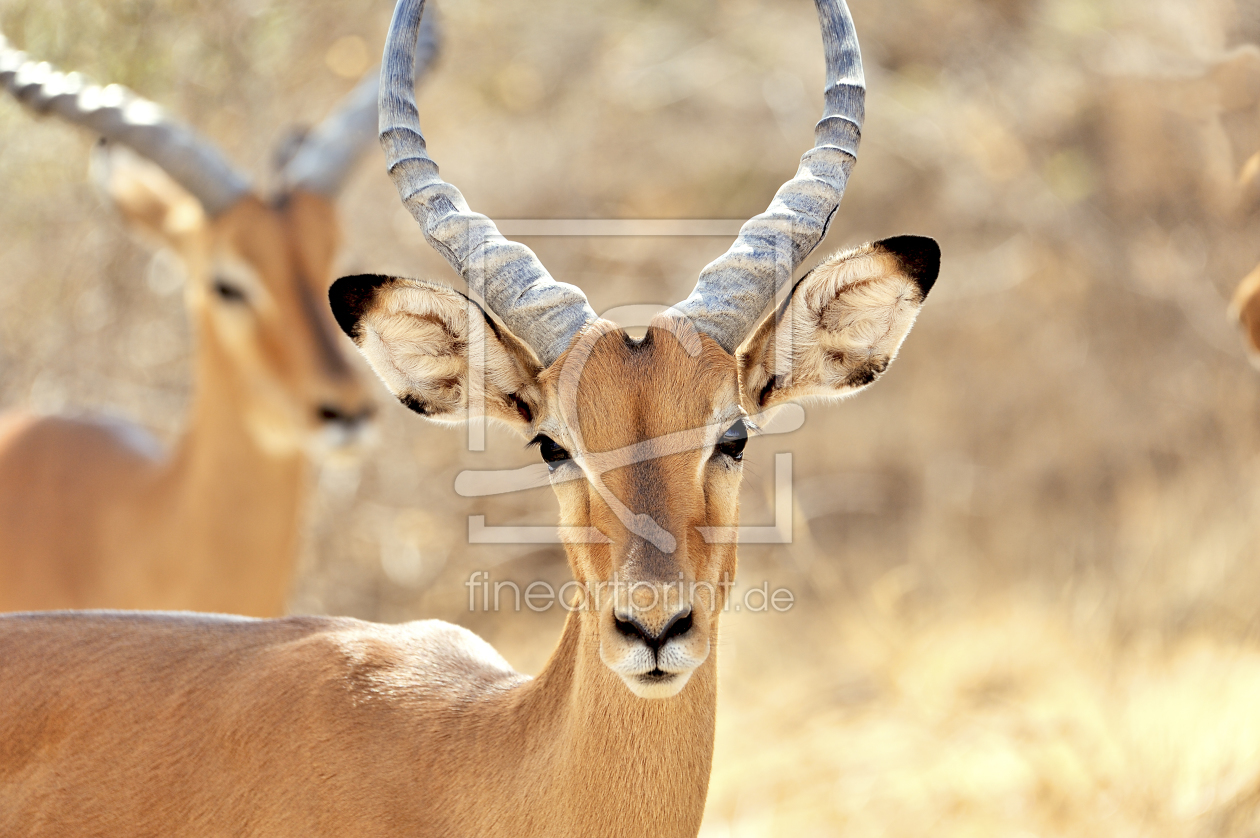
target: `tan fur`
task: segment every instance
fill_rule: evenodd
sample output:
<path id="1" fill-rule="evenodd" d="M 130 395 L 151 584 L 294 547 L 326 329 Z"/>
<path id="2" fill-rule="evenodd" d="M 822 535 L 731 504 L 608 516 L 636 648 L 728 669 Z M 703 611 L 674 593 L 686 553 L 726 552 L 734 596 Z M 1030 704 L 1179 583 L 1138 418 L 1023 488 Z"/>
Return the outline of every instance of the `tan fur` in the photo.
<path id="1" fill-rule="evenodd" d="M 93 614 L 0 617 L 0 682 L 12 687 L 0 691 L 0 834 L 164 836 L 522 836 L 624 838 L 696 836 L 703 811 L 714 751 L 718 618 L 737 567 L 734 544 L 706 544 L 699 528 L 736 526 L 741 466 L 714 446 L 747 409 L 738 361 L 685 322 L 662 316 L 638 343 L 606 320 L 591 324 L 557 362 L 542 372 L 506 330 L 485 329 L 487 404 L 522 435 L 545 434 L 573 455 L 552 472 L 564 526 L 599 528 L 608 543 L 566 543 L 571 570 L 589 593 L 618 578 L 624 588 L 574 605 L 553 656 L 537 679 L 516 674 L 489 646 L 463 629 L 433 621 L 387 626 L 324 618 L 247 621 L 179 615 Z M 426 409 L 438 420 L 467 412 L 464 398 L 433 398 L 436 376 L 468 392 L 468 304 L 448 288 L 379 277 L 355 290 L 351 332 L 384 379 L 401 399 L 427 393 Z M 879 322 L 903 332 L 901 292 L 858 291 L 853 278 L 831 281 L 826 272 L 804 289 L 827 323 Z M 659 654 L 620 627 L 631 617 L 658 642 Z M 876 342 L 870 353 L 892 353 L 883 331 L 858 328 Z"/>
<path id="2" fill-rule="evenodd" d="M 0 677 L 6 685 L 0 708 L 0 834 L 32 838 L 103 835 L 149 838 L 224 836 L 375 838 L 382 836 L 588 836 L 636 838 L 696 834 L 707 783 L 714 725 L 714 669 L 710 663 L 675 700 L 652 702 L 633 697 L 599 661 L 597 638 L 574 616 L 566 626 L 558 650 L 541 675 L 532 681 L 512 672 L 486 644 L 462 629 L 434 621 L 384 627 L 345 619 L 299 618 L 262 622 L 179 616 L 70 614 L 0 619 Z"/>
<path id="3" fill-rule="evenodd" d="M 1253 364 L 1260 367 L 1260 266 L 1256 267 L 1240 283 L 1231 302 L 1230 315 L 1243 331 L 1244 342 L 1248 355 Z"/>
<path id="4" fill-rule="evenodd" d="M 339 231 L 333 208 L 323 197 L 294 193 L 282 208 L 271 208 L 252 196 L 210 223 L 194 200 L 153 166 L 126 160 L 105 174 L 106 187 L 126 217 L 139 231 L 176 249 L 190 277 L 186 295 L 196 334 L 195 389 L 186 431 L 169 454 L 155 456 L 154 446 L 136 446 L 140 429 L 70 418 L 9 415 L 0 432 L 0 610 L 106 607 L 204 610 L 271 616 L 284 613 L 297 550 L 308 442 L 320 432 L 319 407 L 329 404 L 348 414 L 362 413 L 367 398 L 341 349 L 325 300 Z M 235 272 L 250 297 L 249 309 L 220 299 L 213 288 L 217 277 Z"/>
<path id="5" fill-rule="evenodd" d="M 1260 369 L 1260 265 L 1243 278 L 1236 289 L 1229 308 L 1229 315 L 1239 326 L 1243 333 L 1244 345 L 1251 363 Z M 1238 180 L 1240 189 L 1248 205 L 1256 206 L 1256 196 L 1260 194 L 1260 151 L 1248 159 L 1241 169 Z M 1254 64 L 1260 65 L 1260 51 L 1254 49 L 1244 54 L 1255 58 Z M 1250 103 L 1256 100 L 1252 97 Z"/>
<path id="6" fill-rule="evenodd" d="M 1223 112 L 1253 111 L 1260 100 L 1260 47 L 1248 44 L 1231 49 L 1204 74 L 1196 98 Z M 1230 303 L 1229 316 L 1241 329 L 1248 358 L 1255 367 L 1260 368 L 1260 265 L 1241 279 Z M 1242 209 L 1253 211 L 1260 202 L 1260 152 L 1255 152 L 1239 168 L 1236 182 L 1229 191 Z"/>

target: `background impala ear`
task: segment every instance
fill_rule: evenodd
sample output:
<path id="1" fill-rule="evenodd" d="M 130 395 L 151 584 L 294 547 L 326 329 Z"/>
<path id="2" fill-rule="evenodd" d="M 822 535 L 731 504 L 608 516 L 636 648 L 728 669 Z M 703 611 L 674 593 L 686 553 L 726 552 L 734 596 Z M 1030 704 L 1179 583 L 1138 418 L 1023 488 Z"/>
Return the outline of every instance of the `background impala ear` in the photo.
<path id="1" fill-rule="evenodd" d="M 457 422 L 468 418 L 470 399 L 483 401 L 486 416 L 505 422 L 522 433 L 528 430 L 540 398 L 535 380 L 541 365 L 524 344 L 502 327 L 492 321 L 476 303 L 450 287 L 419 280 L 375 275 L 342 277 L 330 287 L 329 298 L 335 318 L 391 392 L 409 409 L 437 421 Z M 483 371 L 470 370 L 470 345 L 482 341 L 484 364 Z M 470 327 L 470 311 L 483 328 Z"/>
<path id="2" fill-rule="evenodd" d="M 185 252 L 192 241 L 206 231 L 208 222 L 201 203 L 159 167 L 124 146 L 111 144 L 102 140 L 92 149 L 90 173 L 95 186 L 117 209 L 132 230 L 153 247 L 172 247 L 178 252 Z"/>
<path id="3" fill-rule="evenodd" d="M 766 318 L 738 351 L 742 394 L 753 411 L 779 403 L 809 397 L 833 398 L 846 396 L 874 383 L 896 356 L 939 272 L 940 250 L 934 239 L 915 236 L 899 236 L 833 255 L 800 280 L 781 309 Z"/>

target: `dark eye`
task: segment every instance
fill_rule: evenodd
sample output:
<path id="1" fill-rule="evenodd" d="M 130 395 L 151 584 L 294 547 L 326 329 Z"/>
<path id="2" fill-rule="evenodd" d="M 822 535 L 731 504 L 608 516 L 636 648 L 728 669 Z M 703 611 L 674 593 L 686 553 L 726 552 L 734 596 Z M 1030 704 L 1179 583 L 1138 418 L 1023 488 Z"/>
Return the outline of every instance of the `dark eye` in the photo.
<path id="1" fill-rule="evenodd" d="M 571 459 L 569 452 L 563 448 L 550 438 L 544 435 L 539 435 L 532 440 L 530 445 L 538 445 L 542 457 L 552 471 L 563 462 Z"/>
<path id="2" fill-rule="evenodd" d="M 723 435 L 716 445 L 716 451 L 727 456 L 736 461 L 742 460 L 743 452 L 748 438 L 747 427 L 744 421 L 740 419 L 735 422 Z"/>
<path id="3" fill-rule="evenodd" d="M 242 304 L 247 301 L 246 294 L 237 286 L 221 278 L 216 278 L 213 284 L 213 289 L 216 295 L 221 299 L 227 302 Z"/>

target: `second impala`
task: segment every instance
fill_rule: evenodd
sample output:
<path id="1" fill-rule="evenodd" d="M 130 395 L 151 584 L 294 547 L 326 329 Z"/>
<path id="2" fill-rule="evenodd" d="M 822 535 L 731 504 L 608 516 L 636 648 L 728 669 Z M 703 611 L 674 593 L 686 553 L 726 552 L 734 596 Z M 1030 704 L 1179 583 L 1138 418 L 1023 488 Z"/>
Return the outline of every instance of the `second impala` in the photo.
<path id="1" fill-rule="evenodd" d="M 354 444 L 368 425 L 372 405 L 346 357 L 324 302 L 341 234 L 333 200 L 375 133 L 377 76 L 367 77 L 324 122 L 309 133 L 280 173 L 282 192 L 267 203 L 211 144 L 120 86 L 96 87 L 29 59 L 0 40 L 0 84 L 29 106 L 100 133 L 109 144 L 96 149 L 96 179 L 133 228 L 150 240 L 168 246 L 181 258 L 189 278 L 186 297 L 197 337 L 192 405 L 187 429 L 170 454 L 163 454 L 143 429 L 132 425 L 15 412 L 0 417 L 0 611 L 64 608 L 147 608 L 229 612 L 261 616 L 283 615 L 296 561 L 308 456 Z M 419 41 L 421 73 L 437 47 L 431 26 Z"/>

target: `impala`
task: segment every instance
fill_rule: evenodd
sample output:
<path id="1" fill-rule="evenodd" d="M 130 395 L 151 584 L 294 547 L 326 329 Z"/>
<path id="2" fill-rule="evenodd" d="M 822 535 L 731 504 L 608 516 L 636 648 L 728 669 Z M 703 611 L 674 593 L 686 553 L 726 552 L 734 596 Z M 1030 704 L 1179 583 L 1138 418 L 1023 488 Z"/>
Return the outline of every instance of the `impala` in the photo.
<path id="1" fill-rule="evenodd" d="M 937 274 L 940 251 L 929 238 L 897 237 L 836 254 L 792 285 L 792 272 L 824 238 L 854 163 L 863 115 L 864 81 L 856 38 L 844 0 L 817 0 L 827 59 L 827 107 L 813 148 L 766 212 L 746 223 L 732 249 L 705 269 L 691 297 L 654 321 L 641 341 L 595 316 L 579 289 L 554 281 L 526 247 L 501 239 L 490 219 L 474 214 L 425 153 L 414 102 L 411 63 L 424 0 L 400 0 L 394 14 L 382 74 L 380 124 L 391 176 L 427 238 L 469 282 L 469 297 L 441 285 L 397 277 L 361 276 L 340 279 L 330 291 L 334 314 L 396 397 L 424 417 L 453 422 L 483 413 L 533 441 L 551 468 L 570 565 L 580 587 L 551 660 L 536 679 L 517 674 L 491 647 L 464 629 L 435 621 L 389 626 L 326 617 L 263 621 L 175 615 L 109 614 L 22 615 L 0 622 L 0 833 L 30 835 L 695 836 L 701 821 L 713 753 L 718 619 L 736 562 L 735 528 L 742 453 L 756 414 L 791 399 L 844 397 L 873 383 L 895 356 Z M 761 318 L 781 286 L 783 302 Z"/>
<path id="2" fill-rule="evenodd" d="M 1243 332 L 1244 344 L 1248 357 L 1253 365 L 1260 369 L 1260 264 L 1245 276 L 1236 289 L 1230 305 L 1230 317 L 1237 323 Z M 1240 178 L 1241 186 L 1247 191 L 1254 194 L 1260 184 L 1260 151 L 1250 158 L 1244 166 Z"/>
<path id="3" fill-rule="evenodd" d="M 1260 63 L 1260 51 L 1253 45 L 1244 45 L 1233 50 L 1208 73 L 1214 87 L 1210 92 L 1214 98 L 1228 103 L 1229 110 L 1254 112 L 1257 104 L 1255 80 Z M 1253 366 L 1260 368 L 1260 265 L 1257 265 L 1237 286 L 1229 307 L 1229 316 L 1241 329 L 1247 355 Z M 1253 208 L 1260 193 L 1260 152 L 1255 152 L 1244 162 L 1237 179 L 1238 195 L 1244 208 Z"/>
<path id="4" fill-rule="evenodd" d="M 1244 344 L 1249 358 L 1254 366 L 1260 367 L 1260 266 L 1256 267 L 1240 283 L 1234 294 L 1230 309 L 1231 316 L 1240 327 L 1243 333 Z"/>
<path id="5" fill-rule="evenodd" d="M 305 139 L 280 172 L 280 194 L 265 202 L 212 144 L 120 86 L 96 87 L 27 59 L 0 39 L 0 84 L 33 109 L 82 125 L 148 159 L 109 144 L 96 150 L 93 175 L 133 228 L 149 239 L 172 248 L 187 272 L 186 303 L 197 336 L 193 401 L 183 436 L 166 456 L 142 429 L 125 424 L 15 413 L 0 417 L 0 610 L 101 607 L 204 610 L 271 616 L 284 613 L 297 552 L 308 456 L 353 447 L 368 427 L 372 408 L 324 303 L 340 235 L 333 200 L 375 132 L 378 76 L 373 72 Z M 421 73 L 437 44 L 431 26 L 419 44 Z"/>

